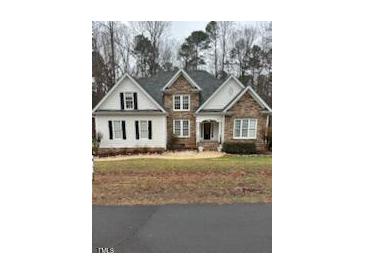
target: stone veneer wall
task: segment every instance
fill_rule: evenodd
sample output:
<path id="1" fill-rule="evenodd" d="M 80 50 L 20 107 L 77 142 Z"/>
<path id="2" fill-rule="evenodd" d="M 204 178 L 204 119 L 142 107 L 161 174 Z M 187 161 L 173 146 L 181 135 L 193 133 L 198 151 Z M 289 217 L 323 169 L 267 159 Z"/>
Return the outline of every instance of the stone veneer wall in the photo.
<path id="1" fill-rule="evenodd" d="M 169 89 L 165 90 L 163 98 L 164 102 L 164 107 L 168 113 L 167 120 L 167 140 L 169 148 L 177 148 L 196 149 L 196 122 L 194 114 L 199 107 L 199 91 L 194 88 L 183 76 L 180 76 L 173 84 Z M 190 120 L 190 138 L 173 138 L 173 119 L 186 119 Z M 190 95 L 190 111 L 173 111 L 173 95 L 177 95 L 179 94 L 185 94 Z"/>
<path id="2" fill-rule="evenodd" d="M 225 117 L 225 127 L 224 138 L 225 142 L 242 143 L 249 143 L 254 142 L 258 151 L 261 152 L 265 150 L 264 138 L 263 133 L 263 129 L 265 129 L 266 125 L 267 114 L 263 114 L 261 106 L 253 99 L 251 95 L 247 92 L 242 96 L 238 102 L 233 106 L 229 110 L 230 115 Z M 237 139 L 233 139 L 234 119 L 238 119 L 241 118 L 257 118 L 257 136 L 256 140 L 248 139 L 249 140 Z"/>

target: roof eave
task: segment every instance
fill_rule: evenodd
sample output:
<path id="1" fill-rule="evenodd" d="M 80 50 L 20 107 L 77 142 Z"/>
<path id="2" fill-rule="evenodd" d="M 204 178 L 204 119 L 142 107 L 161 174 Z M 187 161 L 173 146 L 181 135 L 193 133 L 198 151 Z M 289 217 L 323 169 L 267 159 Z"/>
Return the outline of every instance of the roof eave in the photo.
<path id="1" fill-rule="evenodd" d="M 166 112 L 158 111 L 151 111 L 145 110 L 147 111 L 140 110 L 142 111 L 126 111 L 112 110 L 108 110 L 102 111 L 104 110 L 100 110 L 92 113 L 94 114 L 92 115 L 124 115 L 128 116 L 139 115 L 162 115 L 166 116 L 167 114 Z"/>

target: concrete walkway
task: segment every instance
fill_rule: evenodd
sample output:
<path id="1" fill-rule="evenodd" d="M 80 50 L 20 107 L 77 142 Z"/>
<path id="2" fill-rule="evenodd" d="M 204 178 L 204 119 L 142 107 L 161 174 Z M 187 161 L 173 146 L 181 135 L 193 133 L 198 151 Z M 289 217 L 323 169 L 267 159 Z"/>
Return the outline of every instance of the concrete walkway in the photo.
<path id="1" fill-rule="evenodd" d="M 201 152 L 193 151 L 182 151 L 178 152 L 165 152 L 161 154 L 148 154 L 128 155 L 124 155 L 112 157 L 110 157 L 94 158 L 94 161 L 115 161 L 133 159 L 153 158 L 160 159 L 195 159 L 216 158 L 221 157 L 226 154 L 222 152 L 212 151 Z"/>

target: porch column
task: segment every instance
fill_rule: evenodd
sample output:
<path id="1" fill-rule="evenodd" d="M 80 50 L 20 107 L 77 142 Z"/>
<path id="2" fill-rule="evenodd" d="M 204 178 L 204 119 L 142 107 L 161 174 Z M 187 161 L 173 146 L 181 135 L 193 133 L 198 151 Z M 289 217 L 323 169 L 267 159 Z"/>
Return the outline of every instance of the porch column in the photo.
<path id="1" fill-rule="evenodd" d="M 200 122 L 197 118 L 196 121 L 196 144 L 197 146 L 199 141 L 200 135 Z"/>
<path id="2" fill-rule="evenodd" d="M 221 140 L 223 145 L 224 141 L 224 137 L 225 125 L 225 117 L 224 114 L 221 118 L 221 133 L 222 138 Z"/>

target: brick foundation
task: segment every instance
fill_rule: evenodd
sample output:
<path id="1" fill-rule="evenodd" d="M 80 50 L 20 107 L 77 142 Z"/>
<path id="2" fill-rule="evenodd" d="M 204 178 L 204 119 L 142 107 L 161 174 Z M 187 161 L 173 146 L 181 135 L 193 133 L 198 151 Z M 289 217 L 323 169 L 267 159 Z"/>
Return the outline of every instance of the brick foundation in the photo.
<path id="1" fill-rule="evenodd" d="M 113 156 L 120 155 L 132 154 L 151 153 L 161 153 L 165 151 L 167 151 L 163 148 L 99 148 L 97 157 L 98 156 L 101 157 Z"/>

